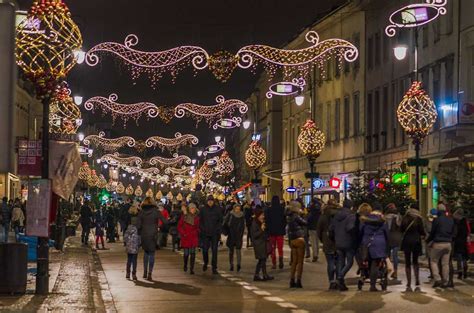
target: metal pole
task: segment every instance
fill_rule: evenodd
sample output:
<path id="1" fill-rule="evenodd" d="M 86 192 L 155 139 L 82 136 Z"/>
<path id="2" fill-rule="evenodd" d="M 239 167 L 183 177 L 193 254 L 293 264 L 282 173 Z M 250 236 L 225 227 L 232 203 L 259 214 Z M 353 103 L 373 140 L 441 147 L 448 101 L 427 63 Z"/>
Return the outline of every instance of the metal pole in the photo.
<path id="1" fill-rule="evenodd" d="M 420 154 L 420 145 L 419 143 L 415 143 L 415 154 L 416 164 L 415 168 L 416 174 L 415 172 L 416 188 L 416 200 L 419 207 L 420 205 L 420 172 L 419 168 Z"/>
<path id="2" fill-rule="evenodd" d="M 310 162 L 310 168 L 311 178 L 310 187 L 311 193 L 310 191 L 311 197 L 310 202 L 314 197 L 314 176 L 313 178 L 314 173 L 314 169 L 315 161 L 311 159 L 310 158 L 309 164 Z"/>

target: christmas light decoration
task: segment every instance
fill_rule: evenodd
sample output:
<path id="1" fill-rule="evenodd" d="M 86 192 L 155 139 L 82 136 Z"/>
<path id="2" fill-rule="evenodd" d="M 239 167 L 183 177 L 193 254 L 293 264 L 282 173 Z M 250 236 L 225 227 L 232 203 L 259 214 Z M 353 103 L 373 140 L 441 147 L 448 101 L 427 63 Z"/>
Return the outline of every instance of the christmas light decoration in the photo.
<path id="1" fill-rule="evenodd" d="M 207 181 L 211 179 L 213 174 L 213 172 L 212 167 L 211 169 L 205 161 L 204 163 L 199 170 L 198 174 L 199 174 L 200 179 Z"/>
<path id="2" fill-rule="evenodd" d="M 143 162 L 143 160 L 139 157 L 135 156 L 127 157 L 122 157 L 117 153 L 113 153 L 115 154 L 108 154 L 104 155 L 100 158 L 101 162 L 105 162 L 110 165 L 119 166 L 135 166 L 133 165 L 140 166 Z"/>
<path id="3" fill-rule="evenodd" d="M 112 139 L 105 138 L 105 134 L 102 130 L 98 135 L 90 135 L 84 138 L 83 143 L 84 145 L 88 146 L 92 144 L 102 148 L 104 151 L 113 152 L 117 150 L 126 145 L 129 147 L 134 147 L 136 143 L 135 139 L 129 136 L 124 136 Z"/>
<path id="4" fill-rule="evenodd" d="M 324 148 L 326 143 L 326 137 L 322 131 L 318 128 L 313 120 L 309 119 L 302 128 L 297 140 L 298 145 L 300 149 L 306 157 L 311 158 L 317 158 L 320 154 Z"/>
<path id="5" fill-rule="evenodd" d="M 87 180 L 88 185 L 92 187 L 98 187 L 99 182 L 99 178 L 95 170 L 92 170 L 90 175 Z"/>
<path id="6" fill-rule="evenodd" d="M 78 27 L 72 19 L 68 8 L 62 0 L 35 0 L 30 9 L 27 17 L 18 25 L 16 35 L 16 60 L 18 65 L 22 70 L 27 78 L 35 84 L 39 98 L 50 95 L 54 89 L 57 81 L 66 76 L 76 63 L 74 52 L 82 47 L 82 36 Z"/>
<path id="7" fill-rule="evenodd" d="M 237 66 L 239 60 L 238 56 L 235 55 L 227 51 L 223 50 L 217 52 L 210 56 L 209 55 L 208 61 L 209 69 L 213 74 L 216 78 L 222 82 L 226 82 L 230 77 Z"/>
<path id="8" fill-rule="evenodd" d="M 448 0 L 425 0 L 425 3 L 410 4 L 399 9 L 392 13 L 389 18 L 390 25 L 385 28 L 385 32 L 387 36 L 392 37 L 396 36 L 396 28 L 412 28 L 421 26 L 431 22 L 441 15 L 445 15 L 447 11 L 446 7 Z"/>
<path id="9" fill-rule="evenodd" d="M 190 169 L 189 167 L 183 165 L 181 168 L 177 168 L 169 167 L 165 168 L 165 172 L 166 174 L 175 175 L 184 175 L 188 173 L 189 173 Z"/>
<path id="10" fill-rule="evenodd" d="M 122 182 L 118 182 L 118 185 L 117 183 L 116 189 L 115 189 L 118 194 L 123 194 L 125 192 L 125 188 Z"/>
<path id="11" fill-rule="evenodd" d="M 177 202 L 178 201 L 182 201 L 183 199 L 183 195 L 180 193 L 179 192 L 177 196 L 176 197 Z"/>
<path id="12" fill-rule="evenodd" d="M 172 191 L 168 192 L 167 196 L 166 197 L 167 199 L 171 201 L 171 199 L 172 201 L 174 197 L 172 193 L 170 192 Z"/>
<path id="13" fill-rule="evenodd" d="M 173 150 L 177 150 L 179 147 L 189 145 L 196 145 L 200 142 L 196 136 L 189 134 L 182 135 L 181 133 L 177 132 L 174 138 L 167 138 L 156 136 L 149 137 L 145 142 L 147 147 L 160 147 L 164 152 L 164 149 Z"/>
<path id="14" fill-rule="evenodd" d="M 225 148 L 225 143 L 222 141 L 221 141 L 216 144 L 212 145 L 211 145 L 205 148 L 203 154 L 205 157 L 209 154 L 213 154 L 217 153 L 221 151 Z"/>
<path id="15" fill-rule="evenodd" d="M 240 117 L 233 117 L 231 118 L 224 118 L 217 120 L 213 126 L 212 126 L 214 130 L 217 130 L 219 128 L 226 129 L 230 129 L 240 127 L 240 126 L 242 122 L 242 118 Z"/>
<path id="16" fill-rule="evenodd" d="M 342 39 L 328 39 L 320 42 L 318 34 L 314 31 L 309 31 L 305 36 L 306 41 L 312 44 L 310 47 L 296 50 L 285 50 L 263 45 L 251 45 L 243 47 L 236 54 L 239 58 L 238 66 L 245 69 L 249 68 L 255 71 L 258 64 L 262 64 L 270 79 L 273 77 L 278 69 L 283 69 L 284 77 L 306 77 L 315 66 L 324 72 L 324 62 L 332 57 L 336 57 L 340 60 L 344 59 L 348 62 L 352 62 L 356 60 L 358 56 L 358 50 L 354 45 L 347 41 Z"/>
<path id="17" fill-rule="evenodd" d="M 136 195 L 134 196 L 141 197 L 143 193 L 143 192 L 140 186 L 138 185 L 135 190 L 134 194 Z"/>
<path id="18" fill-rule="evenodd" d="M 146 191 L 145 196 L 148 197 L 153 197 L 154 194 L 151 188 L 150 188 Z"/>
<path id="19" fill-rule="evenodd" d="M 129 184 L 125 190 L 126 195 L 133 195 L 134 191 L 134 190 L 131 184 Z"/>
<path id="20" fill-rule="evenodd" d="M 100 173 L 99 178 L 97 183 L 97 187 L 103 189 L 104 187 L 105 189 L 107 185 L 107 181 L 102 173 L 101 175 Z"/>
<path id="21" fill-rule="evenodd" d="M 412 139 L 414 144 L 421 144 L 430 131 L 436 121 L 438 114 L 434 103 L 422 88 L 422 83 L 415 80 L 405 95 L 398 107 L 397 112 L 398 121 L 406 132 Z"/>
<path id="22" fill-rule="evenodd" d="M 234 169 L 234 163 L 232 159 L 230 157 L 228 152 L 226 151 L 225 150 L 219 158 L 217 162 L 216 168 L 219 173 L 224 176 L 229 176 L 227 175 L 231 174 Z"/>
<path id="23" fill-rule="evenodd" d="M 206 160 L 205 163 L 209 166 L 215 166 L 217 163 L 219 159 L 219 157 L 217 156 Z"/>
<path id="24" fill-rule="evenodd" d="M 157 198 L 155 199 L 159 201 L 163 198 L 163 194 L 161 190 L 159 190 L 156 194 L 155 198 Z"/>
<path id="25" fill-rule="evenodd" d="M 174 178 L 175 182 L 179 184 L 179 185 L 183 185 L 183 183 L 187 185 L 191 184 L 192 180 L 192 178 L 191 176 L 181 175 L 176 175 Z"/>
<path id="26" fill-rule="evenodd" d="M 79 179 L 84 180 L 86 181 L 91 174 L 91 170 L 87 162 L 83 162 L 81 167 L 79 170 L 78 175 Z"/>
<path id="27" fill-rule="evenodd" d="M 179 118 L 183 118 L 187 115 L 193 118 L 197 121 L 197 124 L 204 119 L 208 122 L 209 125 L 223 117 L 227 114 L 232 115 L 237 108 L 241 114 L 245 114 L 248 110 L 247 104 L 237 99 L 232 99 L 226 100 L 221 94 L 215 98 L 217 103 L 218 104 L 209 106 L 200 105 L 192 103 L 184 103 L 180 104 L 175 107 L 175 117 Z"/>
<path id="28" fill-rule="evenodd" d="M 279 82 L 271 85 L 268 91 L 265 96 L 269 99 L 273 97 L 273 95 L 284 96 L 289 96 L 297 94 L 302 92 L 306 83 L 305 79 L 303 78 L 295 78 L 290 82 L 285 81 L 283 82 Z"/>
<path id="29" fill-rule="evenodd" d="M 116 191 L 117 187 L 118 187 L 117 182 L 111 179 L 110 178 L 105 187 L 107 191 L 111 192 Z"/>
<path id="30" fill-rule="evenodd" d="M 248 166 L 252 169 L 256 170 L 258 169 L 265 164 L 267 158 L 266 151 L 261 147 L 259 142 L 257 141 L 252 141 L 249 146 L 245 153 L 245 159 Z"/>
<path id="31" fill-rule="evenodd" d="M 61 134 L 76 134 L 77 130 L 82 124 L 81 111 L 75 103 L 70 95 L 70 91 L 66 82 L 64 82 L 56 87 L 51 97 L 49 119 L 50 133 Z"/>
<path id="32" fill-rule="evenodd" d="M 150 165 L 154 166 L 159 165 L 160 167 L 179 166 L 183 164 L 183 163 L 190 164 L 191 164 L 191 160 L 188 156 L 184 155 L 179 155 L 176 153 L 174 153 L 172 158 L 167 158 L 156 156 L 151 158 L 148 162 Z"/>
<path id="33" fill-rule="evenodd" d="M 165 108 L 156 106 L 155 104 L 148 102 L 141 102 L 130 104 L 125 104 L 117 103 L 118 98 L 117 94 L 112 94 L 107 98 L 99 96 L 91 98 L 84 103 L 84 107 L 85 109 L 93 112 L 97 108 L 101 109 L 102 114 L 111 113 L 113 124 L 119 116 L 123 121 L 125 126 L 129 119 L 134 119 L 138 126 L 138 120 L 143 114 L 148 118 L 155 118 L 159 116 L 161 118 L 165 121 L 170 121 L 164 117 L 167 113 Z"/>
<path id="34" fill-rule="evenodd" d="M 163 51 L 155 52 L 149 52 L 139 51 L 133 48 L 138 44 L 138 36 L 131 34 L 125 38 L 124 44 L 109 42 L 102 43 L 95 46 L 86 53 L 86 63 L 91 66 L 97 65 L 99 61 L 99 54 L 114 54 L 124 61 L 125 64 L 131 72 L 132 79 L 137 79 L 143 74 L 147 74 L 152 82 L 153 87 L 160 80 L 165 72 L 169 72 L 174 81 L 179 72 L 191 63 L 195 69 L 200 70 L 206 68 L 208 65 L 209 54 L 203 49 L 195 46 L 182 46 Z"/>

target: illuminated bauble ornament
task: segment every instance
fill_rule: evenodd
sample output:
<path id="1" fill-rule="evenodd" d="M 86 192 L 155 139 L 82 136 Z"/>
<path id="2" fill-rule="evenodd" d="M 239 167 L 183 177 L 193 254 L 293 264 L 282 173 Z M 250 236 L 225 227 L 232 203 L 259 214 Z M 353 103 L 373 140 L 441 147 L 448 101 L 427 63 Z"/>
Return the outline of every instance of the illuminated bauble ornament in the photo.
<path id="1" fill-rule="evenodd" d="M 157 199 L 155 200 L 161 200 L 163 198 L 163 194 L 161 190 L 159 190 L 156 194 L 155 198 Z"/>
<path id="2" fill-rule="evenodd" d="M 167 195 L 166 197 L 168 200 L 172 200 L 174 197 L 172 193 L 171 194 L 171 190 Z"/>
<path id="3" fill-rule="evenodd" d="M 245 153 L 245 159 L 247 164 L 250 168 L 255 170 L 258 169 L 266 163 L 267 155 L 266 156 L 266 151 L 263 149 L 258 141 L 252 141 L 249 146 Z"/>
<path id="4" fill-rule="evenodd" d="M 224 176 L 229 176 L 227 175 L 231 174 L 234 169 L 234 163 L 232 159 L 230 157 L 228 152 L 226 151 L 225 150 L 219 158 L 217 162 L 216 168 L 219 173 Z"/>
<path id="5" fill-rule="evenodd" d="M 100 173 L 99 178 L 97 183 L 97 187 L 103 189 L 104 187 L 105 189 L 107 185 L 107 181 L 102 173 L 101 175 Z"/>
<path id="6" fill-rule="evenodd" d="M 88 178 L 91 174 L 91 170 L 87 162 L 83 162 L 78 174 L 79 179 L 83 180 L 87 180 Z"/>
<path id="7" fill-rule="evenodd" d="M 146 197 L 153 197 L 153 193 L 154 194 L 151 188 L 149 188 L 145 194 Z"/>
<path id="8" fill-rule="evenodd" d="M 140 186 L 138 185 L 135 190 L 134 194 L 136 194 L 134 195 L 138 197 L 142 196 L 143 192 Z"/>
<path id="9" fill-rule="evenodd" d="M 51 133 L 62 134 L 76 134 L 77 130 L 82 124 L 82 119 L 81 112 L 78 106 L 74 103 L 73 99 L 70 95 L 70 91 L 66 83 L 62 83 L 54 92 L 51 98 L 49 119 L 50 131 Z"/>
<path id="10" fill-rule="evenodd" d="M 326 137 L 324 133 L 318 128 L 313 120 L 309 119 L 302 128 L 297 140 L 298 145 L 300 149 L 305 156 L 309 158 L 317 158 L 320 154 L 324 148 L 326 143 Z"/>
<path id="11" fill-rule="evenodd" d="M 76 63 L 76 58 L 74 53 L 82 47 L 82 36 L 78 27 L 72 19 L 68 8 L 62 0 L 53 0 L 47 1 L 41 0 L 35 0 L 28 13 L 28 16 L 18 25 L 16 35 L 16 60 L 18 65 L 29 79 L 36 84 L 38 97 L 43 97 L 51 92 L 54 88 L 54 83 L 58 80 L 65 77 Z"/>
<path id="12" fill-rule="evenodd" d="M 129 184 L 126 189 L 125 191 L 126 195 L 133 195 L 134 191 L 134 190 L 131 184 Z"/>
<path id="13" fill-rule="evenodd" d="M 93 170 L 92 169 L 91 174 L 88 178 L 88 182 L 89 186 L 94 187 L 98 187 L 99 179 L 99 177 L 97 175 L 95 170 Z"/>
<path id="14" fill-rule="evenodd" d="M 199 170 L 199 175 L 200 179 L 205 180 L 209 180 L 212 178 L 213 172 L 212 168 L 209 167 L 207 163 L 208 162 L 204 162 L 204 163 Z"/>
<path id="15" fill-rule="evenodd" d="M 116 187 L 116 192 L 119 194 L 123 194 L 125 192 L 125 188 L 122 182 L 119 182 Z"/>
<path id="16" fill-rule="evenodd" d="M 412 139 L 414 144 L 421 144 L 434 125 L 438 116 L 435 104 L 434 103 L 422 88 L 422 82 L 415 81 L 405 95 L 398 107 L 397 112 L 398 121 L 406 132 Z"/>
<path id="17" fill-rule="evenodd" d="M 177 196 L 176 197 L 177 202 L 178 201 L 182 201 L 183 199 L 183 195 L 180 193 L 179 192 Z"/>

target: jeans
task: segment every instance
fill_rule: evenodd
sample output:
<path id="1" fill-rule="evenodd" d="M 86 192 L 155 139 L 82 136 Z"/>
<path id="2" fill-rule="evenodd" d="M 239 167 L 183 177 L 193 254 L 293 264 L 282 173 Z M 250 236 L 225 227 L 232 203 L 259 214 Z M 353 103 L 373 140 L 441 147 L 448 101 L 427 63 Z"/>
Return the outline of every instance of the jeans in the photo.
<path id="1" fill-rule="evenodd" d="M 4 243 L 8 243 L 9 234 L 10 224 L 9 222 L 2 224 L 3 228 L 3 241 Z"/>
<path id="2" fill-rule="evenodd" d="M 128 274 L 129 273 L 131 272 L 131 266 L 132 268 L 132 273 L 135 274 L 136 274 L 137 266 L 137 258 L 138 254 L 130 254 L 130 252 L 127 256 L 127 266 L 126 270 Z"/>
<path id="3" fill-rule="evenodd" d="M 278 254 L 280 258 L 283 258 L 283 252 L 284 236 L 277 235 L 273 236 L 273 235 L 269 237 L 271 245 L 271 254 L 272 264 L 275 265 L 276 265 L 276 253 L 278 249 Z"/>
<path id="4" fill-rule="evenodd" d="M 19 242 L 19 234 L 22 228 L 21 226 L 14 226 L 15 238 L 16 242 Z"/>
<path id="5" fill-rule="evenodd" d="M 309 238 L 310 238 L 311 248 L 313 254 L 313 258 L 317 258 L 319 255 L 319 241 L 316 230 L 308 230 Z"/>
<path id="6" fill-rule="evenodd" d="M 460 253 L 458 253 L 454 255 L 454 258 L 457 262 L 457 271 L 459 276 L 464 275 L 464 277 L 467 277 L 468 266 L 469 258 L 467 258 L 464 254 Z"/>
<path id="7" fill-rule="evenodd" d="M 330 254 L 326 253 L 325 256 L 326 256 L 327 264 L 327 273 L 329 282 L 335 282 L 336 278 L 336 264 L 337 258 L 336 254 Z"/>
<path id="8" fill-rule="evenodd" d="M 219 239 L 220 239 L 218 235 L 215 235 L 211 236 L 204 236 L 203 239 L 203 256 L 204 264 L 208 266 L 209 260 L 209 248 L 211 248 L 212 254 L 212 269 L 215 270 L 217 269 L 218 257 L 218 249 Z"/>
<path id="9" fill-rule="evenodd" d="M 237 265 L 240 266 L 241 264 L 241 257 L 242 259 L 241 253 L 241 249 L 239 249 L 235 247 L 231 247 L 230 249 L 229 247 L 229 261 L 230 265 L 233 265 L 234 263 L 234 251 L 236 251 L 237 257 L 236 255 L 237 261 Z"/>
<path id="10" fill-rule="evenodd" d="M 127 225 L 126 221 L 122 220 L 119 221 L 121 232 L 122 232 L 122 236 L 126 235 L 125 234 L 125 230 L 126 232 Z"/>
<path id="11" fill-rule="evenodd" d="M 90 227 L 90 223 L 81 223 L 82 229 L 81 237 L 81 241 L 83 244 L 87 244 L 89 240 Z"/>
<path id="12" fill-rule="evenodd" d="M 449 279 L 450 254 L 452 248 L 451 243 L 447 242 L 442 242 L 438 243 L 433 243 L 431 251 L 431 266 L 433 271 L 434 281 L 440 281 L 443 279 L 446 283 Z M 440 275 L 440 271 L 438 267 L 438 262 L 441 261 L 441 267 L 442 277 Z"/>
<path id="13" fill-rule="evenodd" d="M 352 267 L 355 253 L 356 252 L 352 249 L 338 249 L 337 252 L 337 279 L 340 281 L 344 281 L 344 279 L 346 275 L 351 268 Z"/>
<path id="14" fill-rule="evenodd" d="M 303 269 L 304 260 L 305 252 L 305 242 L 304 238 L 296 238 L 298 239 L 291 240 L 290 243 L 292 257 L 291 274 L 291 279 L 295 279 L 295 275 L 298 280 L 301 280 Z"/>
<path id="15" fill-rule="evenodd" d="M 155 260 L 155 252 L 146 252 L 145 250 L 144 255 L 144 260 L 143 258 L 144 264 L 144 271 L 147 273 L 152 273 L 153 271 Z"/>
<path id="16" fill-rule="evenodd" d="M 400 248 L 398 247 L 394 247 L 390 249 L 390 253 L 389 253 L 391 261 L 392 261 L 394 268 L 395 272 L 397 271 L 399 262 L 398 253 Z"/>
<path id="17" fill-rule="evenodd" d="M 192 255 L 196 253 L 196 248 L 186 248 L 182 249 L 184 250 L 184 256 L 187 257 L 190 255 Z"/>

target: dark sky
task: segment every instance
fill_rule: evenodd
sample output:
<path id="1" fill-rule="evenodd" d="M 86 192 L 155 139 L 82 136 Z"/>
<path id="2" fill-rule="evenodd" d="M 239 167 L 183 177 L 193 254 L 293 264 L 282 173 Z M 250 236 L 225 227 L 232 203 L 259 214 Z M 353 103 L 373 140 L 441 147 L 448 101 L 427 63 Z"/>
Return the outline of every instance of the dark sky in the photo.
<path id="1" fill-rule="evenodd" d="M 224 49 L 234 53 L 242 46 L 250 44 L 265 44 L 279 47 L 290 40 L 303 28 L 345 0 L 326 0 L 322 1 L 310 0 L 237 0 L 206 1 L 118 0 L 66 0 L 76 22 L 80 26 L 84 39 L 84 51 L 103 41 L 116 41 L 122 43 L 127 34 L 133 33 L 137 35 L 140 41 L 136 49 L 151 51 L 163 50 L 182 45 L 194 45 L 201 46 L 211 54 L 219 50 Z M 189 71 L 182 72 L 178 77 L 175 84 L 171 84 L 169 77 L 165 76 L 159 83 L 157 89 L 152 89 L 148 80 L 144 78 L 133 84 L 129 74 L 118 66 L 112 57 L 108 56 L 97 67 L 90 67 L 84 64 L 75 67 L 68 78 L 73 92 L 79 92 L 87 99 L 95 95 L 107 96 L 111 93 L 117 93 L 124 103 L 147 101 L 160 105 L 172 105 L 187 101 L 203 104 L 214 104 L 215 95 L 223 94 L 227 99 L 236 98 L 245 100 L 252 91 L 257 77 L 250 72 L 237 68 L 229 81 L 225 83 L 218 82 L 208 70 L 199 71 L 196 77 Z M 190 131 L 198 135 L 203 143 L 214 136 L 203 122 L 199 130 L 194 129 L 195 123 L 189 119 L 180 120 L 164 127 L 158 118 L 147 122 L 142 118 L 137 128 L 133 122 L 129 122 L 126 130 L 117 129 L 117 135 L 127 133 L 143 138 L 152 135 L 169 136 L 178 130 L 184 133 Z M 21 9 L 27 9 L 32 1 L 20 1 Z M 85 122 L 92 119 L 85 114 Z M 116 125 L 121 127 L 122 123 Z"/>

